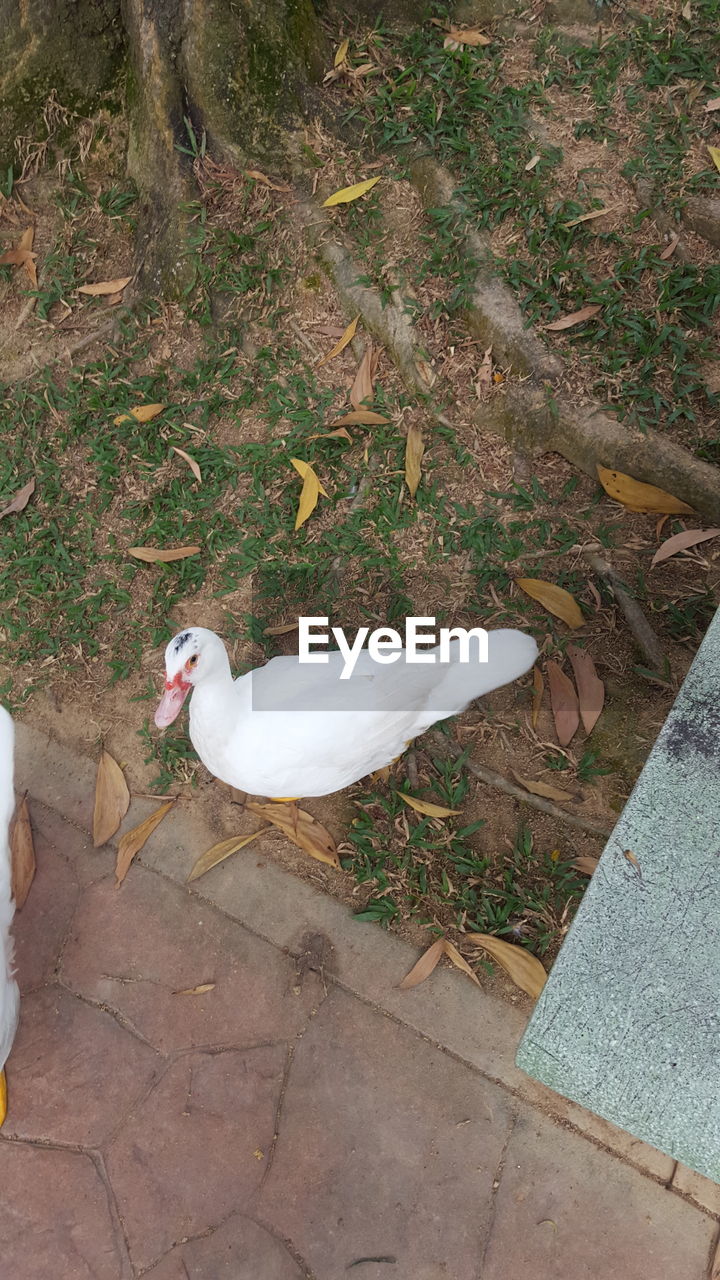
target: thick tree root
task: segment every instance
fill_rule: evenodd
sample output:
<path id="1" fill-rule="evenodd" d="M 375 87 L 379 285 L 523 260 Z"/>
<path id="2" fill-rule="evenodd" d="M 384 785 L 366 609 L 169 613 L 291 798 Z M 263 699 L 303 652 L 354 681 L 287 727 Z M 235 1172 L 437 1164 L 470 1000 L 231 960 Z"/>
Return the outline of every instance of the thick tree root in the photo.
<path id="1" fill-rule="evenodd" d="M 495 395 L 476 410 L 476 423 L 481 428 L 502 436 L 509 444 L 530 455 L 553 451 L 558 452 L 574 465 L 596 479 L 597 464 L 629 474 L 635 478 L 655 485 L 683 500 L 714 525 L 720 523 L 720 473 L 717 468 L 696 458 L 687 449 L 650 428 L 645 432 L 622 423 L 593 405 L 575 406 L 565 395 L 552 396 L 532 385 L 508 384 L 504 394 Z"/>
<path id="2" fill-rule="evenodd" d="M 629 587 L 606 560 L 594 552 L 590 552 L 585 555 L 592 569 L 606 582 L 623 614 L 634 638 L 650 669 L 661 678 L 669 672 L 669 663 L 663 651 L 658 638 L 638 603 L 631 594 Z"/>
<path id="3" fill-rule="evenodd" d="M 520 374 L 532 375 L 542 381 L 556 381 L 562 372 L 561 362 L 528 327 L 514 294 L 497 275 L 489 237 L 472 226 L 472 214 L 456 191 L 450 174 L 430 155 L 417 156 L 410 167 L 410 178 L 417 189 L 426 209 L 447 208 L 455 214 L 468 259 L 476 265 L 477 273 L 473 290 L 467 309 L 467 321 L 470 332 L 488 347 L 492 345 L 495 362 L 507 365 Z"/>

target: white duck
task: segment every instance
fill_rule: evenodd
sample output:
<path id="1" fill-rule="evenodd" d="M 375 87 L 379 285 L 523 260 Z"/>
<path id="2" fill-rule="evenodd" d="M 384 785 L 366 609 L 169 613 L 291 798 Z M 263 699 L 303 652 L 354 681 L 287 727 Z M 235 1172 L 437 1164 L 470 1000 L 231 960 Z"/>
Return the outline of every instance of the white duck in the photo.
<path id="1" fill-rule="evenodd" d="M 301 664 L 297 656 L 280 656 L 234 681 L 223 640 L 205 628 L 191 627 L 176 635 L 167 647 L 165 692 L 155 714 L 155 724 L 164 728 L 174 721 L 190 691 L 190 738 L 203 764 L 218 779 L 243 792 L 280 799 L 320 796 L 336 792 L 396 760 L 410 742 L 436 722 L 462 711 L 474 699 L 523 675 L 534 663 L 538 648 L 531 637 L 512 629 L 488 633 L 488 662 L 459 663 L 456 640 L 450 662 L 418 665 L 405 662 L 405 650 L 393 665 L 380 665 L 363 649 L 350 679 L 339 680 L 344 660 L 339 651 L 329 652 L 327 665 Z"/>
<path id="2" fill-rule="evenodd" d="M 0 705 L 0 1125 L 4 1122 L 7 1108 L 7 1093 L 4 1067 L 14 1041 L 19 1015 L 19 987 L 14 977 L 13 960 L 13 940 L 10 932 L 15 909 L 12 897 L 12 877 L 9 829 L 15 806 L 14 789 L 14 728 L 12 719 L 6 710 Z"/>

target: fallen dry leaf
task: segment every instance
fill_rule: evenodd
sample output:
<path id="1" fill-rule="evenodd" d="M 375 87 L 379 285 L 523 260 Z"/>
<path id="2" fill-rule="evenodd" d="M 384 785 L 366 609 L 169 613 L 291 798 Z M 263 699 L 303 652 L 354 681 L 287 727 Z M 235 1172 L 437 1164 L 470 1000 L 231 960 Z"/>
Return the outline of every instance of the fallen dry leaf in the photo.
<path id="1" fill-rule="evenodd" d="M 687 504 L 653 485 L 638 481 L 625 474 L 598 465 L 597 472 L 601 484 L 610 497 L 619 502 L 630 510 L 643 513 L 694 514 L 693 509 Z"/>
<path id="2" fill-rule="evenodd" d="M 362 408 L 351 412 L 333 421 L 332 426 L 351 425 L 379 425 L 387 423 L 389 419 L 369 409 Z"/>
<path id="3" fill-rule="evenodd" d="M 561 331 L 575 326 L 589 319 L 598 313 L 601 309 L 601 304 L 589 304 L 578 311 L 566 315 L 542 327 L 547 331 L 554 332 Z"/>
<path id="4" fill-rule="evenodd" d="M 11 874 L 11 890 L 17 911 L 22 908 L 27 898 L 36 871 L 36 861 L 32 831 L 27 801 L 27 792 L 17 806 L 10 838 Z"/>
<path id="5" fill-rule="evenodd" d="M 190 995 L 198 995 L 207 993 L 215 989 L 217 983 L 213 982 L 206 982 L 191 988 L 177 990 L 172 992 L 173 995 L 179 995 L 183 996 Z"/>
<path id="6" fill-rule="evenodd" d="M 168 563 L 187 558 L 200 553 L 201 548 L 195 544 L 181 547 L 168 549 L 158 549 L 150 547 L 131 547 L 127 549 L 128 554 L 139 560 L 149 563 Z"/>
<path id="7" fill-rule="evenodd" d="M 198 463 L 183 449 L 177 446 L 171 446 L 172 450 L 182 458 L 187 463 L 198 482 L 202 482 L 202 474 Z"/>
<path id="8" fill-rule="evenodd" d="M 291 463 L 303 480 L 303 485 L 300 496 L 295 524 L 295 532 L 301 527 L 313 512 L 317 504 L 319 495 L 328 496 L 312 467 L 306 462 L 300 459 L 292 458 Z"/>
<path id="9" fill-rule="evenodd" d="M 532 729 L 536 728 L 541 707 L 544 690 L 544 681 L 539 667 L 535 666 L 533 669 L 533 696 L 531 716 Z"/>
<path id="10" fill-rule="evenodd" d="M 580 216 L 564 224 L 564 229 L 570 229 L 579 224 L 596 219 L 609 213 L 614 212 L 622 206 L 618 204 L 616 204 L 591 211 Z"/>
<path id="11" fill-rule="evenodd" d="M 372 343 L 368 343 L 361 360 L 350 392 L 350 400 L 354 410 L 358 412 L 364 408 L 364 401 L 372 398 L 374 391 L 374 376 L 379 354 L 375 351 Z"/>
<path id="12" fill-rule="evenodd" d="M 120 885 L 126 876 L 134 857 L 143 848 L 151 834 L 167 814 L 176 802 L 174 798 L 159 807 L 151 816 L 123 835 L 119 842 L 118 847 L 115 872 L 116 876 L 116 888 Z"/>
<path id="13" fill-rule="evenodd" d="M 421 466 L 425 446 L 421 430 L 413 424 L 408 429 L 406 440 L 405 459 L 405 481 L 411 497 L 414 499 L 420 483 L 422 473 Z"/>
<path id="14" fill-rule="evenodd" d="M 526 172 L 531 172 L 536 166 L 541 158 L 540 154 L 535 154 L 527 164 L 525 165 L 524 170 Z"/>
<path id="15" fill-rule="evenodd" d="M 279 184 L 273 181 L 262 172 L 257 170 L 246 170 L 245 175 L 253 180 L 262 184 L 273 190 L 281 192 L 287 192 L 291 188 L 286 184 Z"/>
<path id="16" fill-rule="evenodd" d="M 534 795 L 540 796 L 559 803 L 569 803 L 573 798 L 569 793 L 544 782 L 529 780 L 522 777 L 513 769 L 511 771 L 516 780 L 521 786 Z"/>
<path id="17" fill-rule="evenodd" d="M 335 843 L 332 837 L 325 827 L 304 810 L 298 809 L 296 803 L 261 803 L 248 801 L 245 806 L 247 810 L 275 825 L 296 844 L 314 858 L 340 870 L 340 862 Z"/>
<path id="18" fill-rule="evenodd" d="M 710 100 L 705 104 L 704 109 L 705 112 L 713 112 L 720 109 L 720 97 L 717 97 Z"/>
<path id="19" fill-rule="evenodd" d="M 559 744 L 563 747 L 567 746 L 573 737 L 579 726 L 580 718 L 578 698 L 572 682 L 555 661 L 547 660 L 546 666 L 553 716 Z"/>
<path id="20" fill-rule="evenodd" d="M 346 59 L 349 47 L 349 38 L 345 38 L 341 43 L 336 51 L 334 59 L 334 66 L 337 67 L 341 66 Z"/>
<path id="21" fill-rule="evenodd" d="M 528 595 L 540 603 L 548 612 L 558 617 L 574 630 L 584 624 L 584 618 L 579 606 L 571 595 L 564 589 L 545 580 L 530 578 L 515 579 L 517 585 Z"/>
<path id="22" fill-rule="evenodd" d="M 516 985 L 534 998 L 538 998 L 547 979 L 546 971 L 538 959 L 524 948 L 506 942 L 492 935 L 480 934 L 468 934 L 464 936 L 468 942 L 481 947 L 501 966 Z"/>
<path id="23" fill-rule="evenodd" d="M 478 371 L 478 375 L 475 384 L 475 390 L 479 399 L 483 399 L 492 386 L 492 343 L 485 351 Z"/>
<path id="24" fill-rule="evenodd" d="M 133 276 L 88 284 L 78 287 L 77 292 L 83 294 L 91 296 L 109 296 L 121 293 L 131 281 Z"/>
<path id="25" fill-rule="evenodd" d="M 21 512 L 27 505 L 31 496 L 35 492 L 36 482 L 33 477 L 27 484 L 17 491 L 11 500 L 0 512 L 0 520 L 9 514 Z"/>
<path id="26" fill-rule="evenodd" d="M 439 818 L 459 814 L 461 811 L 445 808 L 402 792 L 397 792 L 398 796 L 410 807 L 418 812 L 427 816 Z"/>
<path id="27" fill-rule="evenodd" d="M 720 148 L 713 146 L 708 146 L 708 151 L 717 169 L 720 171 Z"/>
<path id="28" fill-rule="evenodd" d="M 594 872 L 599 864 L 599 859 L 583 855 L 573 860 L 572 864 L 575 869 L 585 875 L 592 876 Z"/>
<path id="29" fill-rule="evenodd" d="M 219 864 L 227 858 L 256 839 L 261 832 L 257 831 L 248 835 L 230 838 L 215 844 L 209 849 L 196 861 L 187 877 L 186 883 L 192 882 Z"/>
<path id="30" fill-rule="evenodd" d="M 573 669 L 578 695 L 580 716 L 586 733 L 590 735 L 603 709 L 605 697 L 605 688 L 596 671 L 592 657 L 587 651 L 571 644 L 567 650 Z"/>
<path id="31" fill-rule="evenodd" d="M 296 621 L 292 623 L 268 627 L 263 630 L 263 635 L 268 636 L 278 636 L 286 634 L 298 629 L 299 623 L 300 622 Z"/>
<path id="32" fill-rule="evenodd" d="M 34 239 L 34 227 L 30 226 L 23 232 L 16 246 L 0 255 L 0 265 L 13 265 L 24 268 L 34 288 L 37 288 L 37 276 L 35 262 L 37 255 L 31 251 Z"/>
<path id="33" fill-rule="evenodd" d="M 454 945 L 449 940 L 443 939 L 443 953 L 457 967 L 467 974 L 476 985 L 480 987 L 481 984 L 476 974 L 469 964 Z"/>
<path id="34" fill-rule="evenodd" d="M 318 361 L 317 367 L 321 367 L 342 352 L 352 340 L 356 333 L 358 321 L 360 317 L 358 314 L 350 323 L 344 331 L 341 337 L 327 354 Z"/>
<path id="35" fill-rule="evenodd" d="M 473 28 L 462 29 L 451 25 L 448 29 L 444 42 L 444 47 L 448 47 L 466 45 L 470 47 L 483 47 L 492 44 L 492 39 L 477 29 Z"/>
<path id="36" fill-rule="evenodd" d="M 323 207 L 330 207 L 353 202 L 367 193 L 380 181 L 380 175 L 363 181 L 337 191 L 327 198 L 323 203 Z"/>
<path id="37" fill-rule="evenodd" d="M 398 985 L 400 990 L 408 990 L 418 985 L 427 979 L 436 967 L 444 952 L 444 939 L 440 938 L 435 941 L 423 954 L 406 976 Z"/>
<path id="38" fill-rule="evenodd" d="M 691 0 L 687 0 L 687 3 L 683 7 L 681 11 L 683 17 L 688 21 L 692 19 L 692 7 L 690 1 Z"/>
<path id="39" fill-rule="evenodd" d="M 119 425 L 133 418 L 137 421 L 143 423 L 150 421 L 164 410 L 166 406 L 163 404 L 147 404 L 133 407 L 129 411 L 116 416 L 114 420 L 114 425 Z"/>
<path id="40" fill-rule="evenodd" d="M 93 820 L 93 844 L 96 849 L 106 843 L 117 830 L 129 807 L 130 795 L 125 778 L 119 765 L 107 751 L 102 750 L 97 771 Z"/>
<path id="41" fill-rule="evenodd" d="M 717 537 L 720 533 L 720 529 L 715 528 L 707 530 L 701 530 L 693 529 L 684 531 L 667 539 L 657 550 L 651 562 L 651 568 L 681 551 L 686 550 L 707 540 Z"/>
<path id="42" fill-rule="evenodd" d="M 670 241 L 660 254 L 660 258 L 663 260 L 668 260 L 673 254 L 679 243 L 679 237 L 674 231 Z"/>
<path id="43" fill-rule="evenodd" d="M 352 437 L 345 427 L 341 427 L 333 431 L 320 433 L 313 433 L 307 437 L 308 441 L 316 439 L 343 439 L 349 443 L 352 443 Z"/>

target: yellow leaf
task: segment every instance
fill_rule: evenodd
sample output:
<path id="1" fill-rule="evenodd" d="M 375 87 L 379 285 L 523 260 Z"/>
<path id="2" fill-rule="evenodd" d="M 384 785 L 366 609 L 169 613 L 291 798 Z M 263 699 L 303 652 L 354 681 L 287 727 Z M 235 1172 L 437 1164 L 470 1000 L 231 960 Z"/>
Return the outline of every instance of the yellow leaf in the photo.
<path id="1" fill-rule="evenodd" d="M 687 504 L 653 485 L 638 481 L 625 474 L 597 465 L 597 471 L 600 482 L 609 496 L 630 510 L 645 513 L 683 514 L 694 514 L 693 509 Z"/>
<path id="2" fill-rule="evenodd" d="M 517 585 L 528 595 L 542 604 L 545 609 L 562 620 L 573 629 L 580 627 L 584 624 L 584 619 L 580 608 L 572 596 L 565 590 L 552 583 L 540 579 L 528 578 L 515 579 Z"/>
<path id="3" fill-rule="evenodd" d="M 148 404 L 146 405 L 140 405 L 130 409 L 127 413 L 120 414 L 114 420 L 114 425 L 119 425 L 133 418 L 142 423 L 149 421 L 155 417 L 167 407 L 163 404 Z"/>
<path id="4" fill-rule="evenodd" d="M 450 959 L 453 964 L 467 974 L 476 985 L 482 986 L 476 974 L 468 963 L 458 950 L 449 940 L 445 939 L 443 942 L 443 953 Z"/>
<path id="5" fill-rule="evenodd" d="M 36 871 L 36 860 L 26 792 L 17 808 L 10 838 L 11 866 L 11 893 L 18 911 L 22 908 L 27 898 Z"/>
<path id="6" fill-rule="evenodd" d="M 389 419 L 371 410 L 365 409 L 354 410 L 333 421 L 331 425 L 335 427 L 343 425 L 379 425 L 387 423 Z"/>
<path id="7" fill-rule="evenodd" d="M 132 276 L 84 285 L 79 287 L 77 291 L 82 294 L 93 296 L 103 296 L 114 295 L 122 292 L 131 281 L 133 277 Z"/>
<path id="8" fill-rule="evenodd" d="M 358 321 L 360 317 L 359 315 L 352 320 L 343 333 L 341 337 L 333 347 L 330 352 L 319 360 L 317 367 L 320 367 L 334 358 L 343 351 L 352 340 L 356 333 Z"/>
<path id="9" fill-rule="evenodd" d="M 350 393 L 350 399 L 354 412 L 363 412 L 364 406 L 363 401 L 372 399 L 374 391 L 374 379 L 379 353 L 374 348 L 372 343 L 368 343 L 361 359 Z"/>
<path id="10" fill-rule="evenodd" d="M 319 433 L 313 433 L 307 437 L 308 440 L 319 439 L 343 439 L 349 443 L 352 443 L 352 437 L 345 427 L 340 428 L 329 432 Z"/>
<path id="11" fill-rule="evenodd" d="M 172 450 L 176 453 L 187 463 L 196 479 L 200 482 L 202 481 L 202 474 L 198 463 L 184 450 L 177 446 L 171 446 Z"/>
<path id="12" fill-rule="evenodd" d="M 150 547 L 131 547 L 127 549 L 128 554 L 139 560 L 149 563 L 168 563 L 186 558 L 200 553 L 201 547 L 193 545 L 162 550 Z"/>
<path id="13" fill-rule="evenodd" d="M 120 885 L 126 876 L 133 859 L 143 847 L 152 833 L 177 801 L 172 799 L 159 807 L 150 817 L 123 835 L 119 842 L 118 847 L 115 872 L 116 876 L 116 888 Z"/>
<path id="14" fill-rule="evenodd" d="M 461 29 L 451 25 L 447 30 L 447 34 L 444 43 L 447 48 L 453 43 L 460 45 L 464 44 L 473 47 L 489 46 L 492 42 L 491 38 L 476 29 L 471 28 L 467 29 Z"/>
<path id="15" fill-rule="evenodd" d="M 530 793 L 542 797 L 561 803 L 567 803 L 571 801 L 573 797 L 567 792 L 554 787 L 541 781 L 535 781 L 524 779 L 513 769 L 511 771 L 517 782 Z"/>
<path id="16" fill-rule="evenodd" d="M 106 843 L 117 830 L 129 807 L 130 795 L 122 770 L 115 760 L 107 751 L 103 750 L 99 761 L 96 782 L 93 821 L 93 844 L 96 849 Z"/>
<path id="17" fill-rule="evenodd" d="M 720 148 L 713 146 L 708 146 L 708 150 L 713 162 L 718 170 L 720 170 Z"/>
<path id="18" fill-rule="evenodd" d="M 444 952 L 444 939 L 440 938 L 433 943 L 424 953 L 405 977 L 398 985 L 401 990 L 411 989 L 426 980 L 436 967 Z"/>
<path id="19" fill-rule="evenodd" d="M 360 182 L 339 190 L 334 193 L 323 202 L 323 207 L 332 207 L 341 204 L 353 202 L 367 193 L 380 181 L 380 175 L 376 177 L 366 180 Z"/>
<path id="20" fill-rule="evenodd" d="M 596 315 L 601 309 L 601 304 L 589 304 L 578 311 L 566 315 L 542 327 L 547 331 L 556 332 L 573 327 Z"/>
<path id="21" fill-rule="evenodd" d="M 295 528 L 296 532 L 305 523 L 316 507 L 319 495 L 328 496 L 312 467 L 305 461 L 295 458 L 291 458 L 291 462 L 294 468 L 303 479 L 303 483 L 296 517 Z"/>
<path id="22" fill-rule="evenodd" d="M 398 796 L 410 807 L 418 812 L 427 816 L 441 818 L 448 816 L 453 816 L 460 813 L 461 811 L 444 808 L 435 804 L 415 797 L 402 792 L 397 792 Z"/>
<path id="23" fill-rule="evenodd" d="M 295 803 L 264 804 L 248 801 L 245 807 L 251 812 L 276 826 L 297 845 L 314 858 L 340 870 L 340 862 L 335 843 L 329 832 L 307 812 L 298 808 Z"/>
<path id="24" fill-rule="evenodd" d="M 535 999 L 539 997 L 547 978 L 547 973 L 539 960 L 525 949 L 506 942 L 492 935 L 480 934 L 469 934 L 465 935 L 467 941 L 483 948 L 505 971 L 515 984 Z"/>
<path id="25" fill-rule="evenodd" d="M 172 992 L 173 995 L 199 995 L 204 994 L 215 989 L 216 983 L 212 982 L 200 984 L 192 988 L 177 990 Z"/>
<path id="26" fill-rule="evenodd" d="M 533 670 L 533 697 L 531 717 L 532 729 L 536 728 L 541 707 L 544 690 L 544 681 L 539 667 L 535 666 Z"/>
<path id="27" fill-rule="evenodd" d="M 423 437 L 419 428 L 412 424 L 408 430 L 406 442 L 405 459 L 405 482 L 412 498 L 415 497 L 421 478 L 421 463 L 425 448 Z"/>
<path id="28" fill-rule="evenodd" d="M 617 204 L 590 211 L 564 224 L 564 229 L 569 229 L 584 222 L 596 219 L 609 213 L 617 210 L 622 205 Z"/>
<path id="29" fill-rule="evenodd" d="M 334 59 L 334 66 L 337 67 L 341 66 L 346 59 L 349 46 L 349 38 L 345 38 L 337 49 Z"/>
<path id="30" fill-rule="evenodd" d="M 192 882 L 219 864 L 234 853 L 246 846 L 261 833 L 257 831 L 248 835 L 230 838 L 214 845 L 209 849 L 196 861 L 187 877 L 186 883 Z"/>

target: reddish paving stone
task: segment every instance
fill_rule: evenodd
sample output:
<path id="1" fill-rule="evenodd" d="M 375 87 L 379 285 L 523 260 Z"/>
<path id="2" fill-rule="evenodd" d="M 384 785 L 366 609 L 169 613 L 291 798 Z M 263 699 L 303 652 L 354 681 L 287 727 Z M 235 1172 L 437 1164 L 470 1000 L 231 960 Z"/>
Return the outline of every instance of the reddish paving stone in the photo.
<path id="1" fill-rule="evenodd" d="M 400 1280 L 477 1280 L 491 1210 L 493 1180 L 513 1119 L 502 1092 L 409 1031 L 340 992 L 332 992 L 297 1047 L 287 1083 L 274 1162 L 259 1197 L 256 1215 L 291 1241 L 317 1280 L 335 1280 L 349 1271 L 365 1280 L 395 1276 Z M 389 1261 L 358 1263 L 359 1258 Z"/>
<path id="2" fill-rule="evenodd" d="M 54 975 L 62 944 L 67 934 L 79 895 L 78 880 L 73 866 L 44 835 L 34 827 L 34 839 L 37 867 L 28 897 L 22 909 L 16 913 L 13 930 L 15 941 L 15 962 L 21 991 L 26 992 L 51 979 Z"/>
<path id="3" fill-rule="evenodd" d="M 284 1244 L 255 1222 L 240 1215 L 234 1215 L 210 1235 L 178 1247 L 149 1272 L 145 1273 L 143 1280 L 304 1280 L 306 1272 L 298 1266 Z"/>
<path id="4" fill-rule="evenodd" d="M 148 1098 L 136 1109 L 108 1150 L 107 1165 L 135 1265 L 142 1270 L 162 1256 L 178 1241 L 213 1228 L 235 1210 L 242 1208 L 261 1181 L 273 1138 L 277 1103 L 281 1089 L 287 1053 L 285 1045 L 269 1045 L 247 1050 L 187 1054 L 172 1064 Z"/>
<path id="5" fill-rule="evenodd" d="M 125 1251 L 113 1228 L 106 1189 L 90 1156 L 85 1153 L 35 1147 L 0 1140 L 0 1273 L 5 1280 L 123 1280 L 130 1272 Z"/>
<path id="6" fill-rule="evenodd" d="M 31 822 L 35 843 L 40 839 L 72 864 L 75 876 L 81 885 L 110 874 L 115 864 L 115 851 L 107 847 L 95 850 L 87 833 L 81 830 L 33 797 L 31 792 L 29 800 Z"/>
<path id="7" fill-rule="evenodd" d="M 508 1146 L 489 1245 L 482 1274 L 484 1280 L 506 1280 L 510 1276 L 532 1276 L 534 1280 L 648 1280 L 705 1280 L 711 1244 L 718 1224 L 661 1186 L 576 1134 L 564 1130 L 536 1113 L 523 1112 Z"/>
<path id="8" fill-rule="evenodd" d="M 122 1029 L 110 1014 L 88 1006 L 64 989 L 50 985 L 22 999 L 20 1026 L 8 1063 L 9 1113 L 3 1129 L 5 1136 L 91 1146 L 97 1145 L 117 1127 L 119 1121 L 151 1084 L 160 1062 L 153 1050 Z"/>
<path id="9" fill-rule="evenodd" d="M 322 995 L 317 976 L 309 973 L 296 995 L 294 963 L 275 948 L 254 936 L 201 899 L 152 872 L 135 867 L 119 890 L 106 880 L 86 889 L 78 909 L 62 964 L 63 979 L 74 991 L 117 1010 L 162 1052 L 209 1045 L 247 1046 L 296 1036 Z M 208 982 L 216 983 L 213 990 L 199 995 L 172 994 Z"/>

